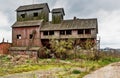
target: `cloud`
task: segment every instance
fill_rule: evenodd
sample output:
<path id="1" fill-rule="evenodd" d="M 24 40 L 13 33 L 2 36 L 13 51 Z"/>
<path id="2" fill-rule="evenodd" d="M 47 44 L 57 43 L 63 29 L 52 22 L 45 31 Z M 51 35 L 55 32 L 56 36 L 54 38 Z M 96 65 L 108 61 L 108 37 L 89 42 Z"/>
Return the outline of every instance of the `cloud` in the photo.
<path id="1" fill-rule="evenodd" d="M 9 25 L 7 16 L 5 15 L 1 12 L 0 13 L 0 19 L 1 17 L 0 24 L 0 29 L 6 29 L 8 25 Z"/>
<path id="2" fill-rule="evenodd" d="M 8 19 L 6 15 L 4 13 L 0 12 L 0 19 L 1 17 L 0 24 L 0 42 L 1 42 L 3 38 L 7 41 L 7 39 L 10 43 L 11 41 L 11 33 L 12 33 L 10 28 L 9 25 L 10 25 L 8 21 Z"/>
<path id="3" fill-rule="evenodd" d="M 7 30 L 0 30 L 0 34 L 1 32 L 0 37 L 0 42 L 2 42 L 3 37 L 5 40 L 6 43 L 7 41 L 10 42 L 12 41 L 11 36 L 12 38 L 12 32 Z"/>
<path id="4" fill-rule="evenodd" d="M 98 15 L 99 22 L 98 20 L 99 24 L 98 23 L 99 27 L 99 34 L 101 37 L 101 41 L 102 47 L 108 47 L 119 48 L 120 44 L 120 35 L 119 37 L 120 33 L 119 30 L 120 32 L 120 21 L 119 23 L 120 19 L 120 11 L 112 11 L 110 14 L 108 11 L 104 11 L 102 10 L 96 13 L 97 17 Z"/>

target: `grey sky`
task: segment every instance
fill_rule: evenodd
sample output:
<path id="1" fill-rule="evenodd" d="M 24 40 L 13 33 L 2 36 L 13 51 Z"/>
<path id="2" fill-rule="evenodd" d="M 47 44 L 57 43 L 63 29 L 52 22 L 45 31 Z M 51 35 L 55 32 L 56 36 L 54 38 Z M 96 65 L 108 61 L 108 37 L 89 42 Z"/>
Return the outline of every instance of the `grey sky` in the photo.
<path id="1" fill-rule="evenodd" d="M 79 18 L 98 18 L 99 34 L 97 35 L 101 37 L 101 47 L 107 47 L 120 48 L 120 15 L 120 0 L 34 0 L 35 1 L 34 3 L 48 3 L 50 10 L 57 7 L 63 7 L 65 10 L 66 16 L 65 14 L 65 19 L 73 19 L 74 15 L 75 16 Z M 9 40 L 10 43 L 12 39 L 12 37 L 11 33 L 12 33 L 11 27 L 12 25 L 16 20 L 16 14 L 15 10 L 21 5 L 33 4 L 33 1 L 33 0 L 0 0 L 0 34 L 0 42 L 1 42 L 3 37 L 6 39 L 4 40 Z"/>

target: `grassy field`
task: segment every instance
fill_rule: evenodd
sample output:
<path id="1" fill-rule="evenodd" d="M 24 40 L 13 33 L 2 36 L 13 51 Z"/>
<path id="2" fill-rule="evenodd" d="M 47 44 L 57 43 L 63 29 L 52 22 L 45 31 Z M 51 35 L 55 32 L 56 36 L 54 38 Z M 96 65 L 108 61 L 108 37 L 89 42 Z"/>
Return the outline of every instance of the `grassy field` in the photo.
<path id="1" fill-rule="evenodd" d="M 28 59 L 24 59 L 23 58 L 24 62 L 17 61 L 17 62 L 13 60 L 11 61 L 10 57 L 6 56 L 0 56 L 0 76 L 2 76 L 10 74 L 19 73 L 31 71 L 37 70 L 44 71 L 49 71 L 53 69 L 58 68 L 62 70 L 53 74 L 51 75 L 53 75 L 59 78 L 67 78 L 65 77 L 72 78 L 81 78 L 85 75 L 91 72 L 92 71 L 96 70 L 101 67 L 102 67 L 111 63 L 120 61 L 120 58 L 111 58 L 113 57 L 102 58 L 97 61 L 90 60 L 80 59 L 74 59 L 72 60 L 68 59 L 64 60 L 56 59 L 38 59 L 38 61 L 36 62 L 32 61 L 34 60 Z M 52 71 L 50 72 L 52 73 Z"/>

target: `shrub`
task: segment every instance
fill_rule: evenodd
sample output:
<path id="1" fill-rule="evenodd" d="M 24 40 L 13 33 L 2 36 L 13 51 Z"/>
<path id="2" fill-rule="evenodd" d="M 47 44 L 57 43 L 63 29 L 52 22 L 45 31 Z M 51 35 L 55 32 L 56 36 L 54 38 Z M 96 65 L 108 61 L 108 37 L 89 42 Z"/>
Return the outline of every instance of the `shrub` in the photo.
<path id="1" fill-rule="evenodd" d="M 73 70 L 72 73 L 75 74 L 80 74 L 81 73 L 80 70 Z"/>

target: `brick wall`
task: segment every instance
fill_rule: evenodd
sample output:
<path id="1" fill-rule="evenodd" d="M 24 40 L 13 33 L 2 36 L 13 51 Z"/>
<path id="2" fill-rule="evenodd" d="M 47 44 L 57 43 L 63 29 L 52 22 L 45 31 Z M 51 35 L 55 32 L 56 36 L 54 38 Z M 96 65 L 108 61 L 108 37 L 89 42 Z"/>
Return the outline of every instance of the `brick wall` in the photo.
<path id="1" fill-rule="evenodd" d="M 11 45 L 10 43 L 3 42 L 1 43 L 0 44 L 0 54 L 9 54 L 8 48 L 9 49 Z"/>

